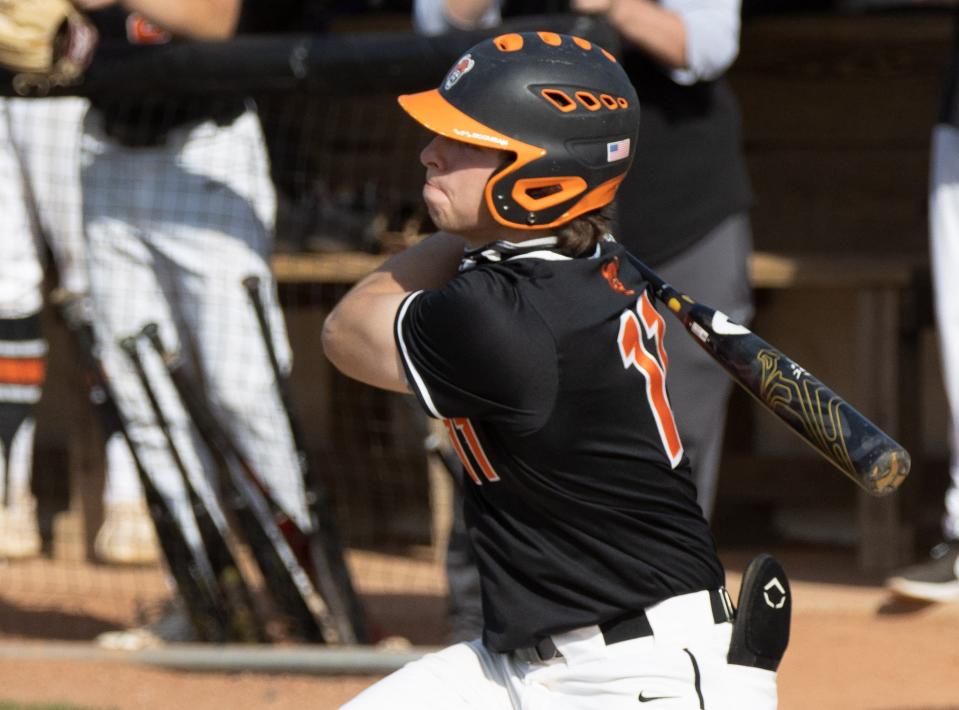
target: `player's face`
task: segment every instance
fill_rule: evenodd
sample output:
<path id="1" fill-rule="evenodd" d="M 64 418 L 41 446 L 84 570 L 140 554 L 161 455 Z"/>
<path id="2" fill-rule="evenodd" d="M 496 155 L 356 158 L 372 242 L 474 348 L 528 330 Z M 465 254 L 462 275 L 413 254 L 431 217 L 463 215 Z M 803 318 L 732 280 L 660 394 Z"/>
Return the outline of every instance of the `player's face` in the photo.
<path id="1" fill-rule="evenodd" d="M 432 220 L 439 229 L 462 236 L 472 243 L 480 245 L 503 237 L 504 228 L 495 221 L 485 204 L 484 191 L 490 176 L 504 161 L 506 154 L 502 151 L 472 145 L 437 135 L 421 152 L 421 162 L 426 168 L 426 181 L 423 188 L 423 197 Z"/>

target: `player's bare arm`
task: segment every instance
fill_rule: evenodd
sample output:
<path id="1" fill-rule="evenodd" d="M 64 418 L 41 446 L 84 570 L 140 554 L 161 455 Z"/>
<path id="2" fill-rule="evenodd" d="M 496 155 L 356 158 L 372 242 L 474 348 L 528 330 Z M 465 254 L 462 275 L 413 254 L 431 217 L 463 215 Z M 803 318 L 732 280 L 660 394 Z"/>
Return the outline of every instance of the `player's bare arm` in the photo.
<path id="1" fill-rule="evenodd" d="M 508 156 L 503 151 L 453 140 L 439 134 L 421 151 L 420 160 L 425 169 L 423 197 L 433 223 L 444 231 L 391 258 L 379 269 L 359 282 L 340 302 L 328 318 L 323 328 L 323 344 L 327 356 L 344 374 L 374 386 L 401 392 L 409 390 L 394 338 L 393 328 L 398 309 L 406 296 L 414 291 L 440 287 L 455 275 L 465 247 L 477 246 L 500 239 L 519 241 L 530 238 L 526 233 L 498 223 L 486 207 L 484 193 L 487 182 Z"/>
<path id="2" fill-rule="evenodd" d="M 398 392 L 409 392 L 393 333 L 396 314 L 404 298 L 412 291 L 439 287 L 454 276 L 466 243 L 461 237 L 440 232 L 392 257 L 379 268 L 357 283 L 340 301 L 325 321 L 322 333 L 324 351 L 331 362 L 344 374 L 371 385 Z"/>

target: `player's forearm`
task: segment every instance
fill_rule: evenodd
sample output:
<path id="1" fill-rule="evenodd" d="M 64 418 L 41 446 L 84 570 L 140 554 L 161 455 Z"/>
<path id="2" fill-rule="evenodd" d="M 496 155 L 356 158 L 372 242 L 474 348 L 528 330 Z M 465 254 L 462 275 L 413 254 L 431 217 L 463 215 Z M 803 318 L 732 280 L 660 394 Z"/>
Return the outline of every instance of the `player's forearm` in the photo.
<path id="1" fill-rule="evenodd" d="M 408 389 L 393 334 L 395 315 L 406 294 L 377 293 L 364 289 L 357 293 L 348 294 L 326 318 L 322 331 L 322 343 L 324 352 L 330 362 L 341 372 L 347 376 L 373 386 L 394 391 L 404 392 Z M 368 284 L 376 286 L 383 276 L 374 276 Z"/>
<path id="2" fill-rule="evenodd" d="M 398 287 L 405 292 L 438 288 L 455 276 L 468 243 L 462 237 L 444 232 L 436 232 L 414 245 L 392 256 L 378 268 L 374 274 L 380 273 L 389 274 Z"/>
<path id="3" fill-rule="evenodd" d="M 121 0 L 120 4 L 127 10 L 137 12 L 174 35 L 196 39 L 221 40 L 230 38 L 235 32 L 241 8 L 241 0 Z"/>
<path id="4" fill-rule="evenodd" d="M 356 284 L 338 303 L 324 323 L 322 337 L 324 352 L 335 367 L 348 376 L 376 387 L 401 392 L 409 391 L 393 332 L 397 311 L 409 292 L 442 286 L 455 275 L 465 243 L 461 238 L 446 234 L 437 234 L 392 257 L 379 268 Z"/>

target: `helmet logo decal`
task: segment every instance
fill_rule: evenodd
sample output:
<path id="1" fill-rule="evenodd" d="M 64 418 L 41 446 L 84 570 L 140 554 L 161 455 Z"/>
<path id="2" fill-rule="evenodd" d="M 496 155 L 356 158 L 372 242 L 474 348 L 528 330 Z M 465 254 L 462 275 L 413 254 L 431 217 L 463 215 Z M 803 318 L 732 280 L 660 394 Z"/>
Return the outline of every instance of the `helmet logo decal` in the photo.
<path id="1" fill-rule="evenodd" d="M 473 131 L 455 128 L 451 131 L 457 136 L 487 142 L 502 146 L 506 146 L 509 145 L 509 141 L 503 138 Z"/>
<path id="2" fill-rule="evenodd" d="M 626 138 L 615 142 L 607 143 L 607 162 L 613 162 L 628 158 L 630 154 L 630 139 Z"/>
<path id="3" fill-rule="evenodd" d="M 458 82 L 462 76 L 469 72 L 474 67 L 475 63 L 470 54 L 466 54 L 458 61 L 450 71 L 444 83 L 444 89 L 448 90 Z"/>
<path id="4" fill-rule="evenodd" d="M 629 296 L 635 295 L 635 290 L 626 287 L 618 277 L 619 265 L 619 257 L 614 256 L 612 260 L 608 261 L 601 266 L 600 271 L 601 275 L 606 279 L 612 289 L 617 292 L 624 295 Z"/>

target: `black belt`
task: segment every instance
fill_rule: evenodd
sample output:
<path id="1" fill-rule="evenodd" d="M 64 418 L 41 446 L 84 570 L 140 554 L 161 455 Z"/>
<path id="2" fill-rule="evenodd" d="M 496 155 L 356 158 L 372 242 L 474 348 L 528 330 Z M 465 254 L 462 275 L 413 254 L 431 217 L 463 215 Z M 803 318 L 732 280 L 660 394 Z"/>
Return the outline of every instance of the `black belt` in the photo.
<path id="1" fill-rule="evenodd" d="M 599 628 L 607 645 L 653 635 L 653 630 L 645 612 L 641 611 L 637 613 L 632 613 L 601 623 Z M 512 654 L 518 660 L 530 663 L 539 663 L 562 657 L 562 653 L 557 648 L 551 637 L 547 637 L 534 645 L 513 650 Z M 732 621 L 734 617 L 733 605 L 726 589 L 709 590 L 709 598 L 713 619 L 716 624 Z"/>

